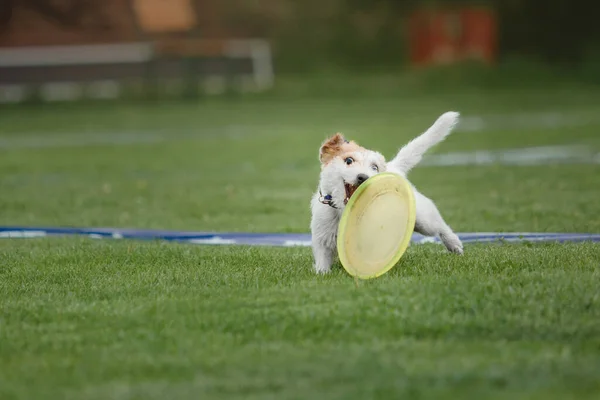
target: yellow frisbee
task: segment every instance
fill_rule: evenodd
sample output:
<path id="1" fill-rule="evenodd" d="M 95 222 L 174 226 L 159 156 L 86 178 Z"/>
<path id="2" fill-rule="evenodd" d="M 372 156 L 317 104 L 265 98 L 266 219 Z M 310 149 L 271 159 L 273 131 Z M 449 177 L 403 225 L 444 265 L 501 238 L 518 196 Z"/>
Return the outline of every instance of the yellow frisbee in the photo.
<path id="1" fill-rule="evenodd" d="M 341 262 L 345 270 L 351 275 L 362 279 L 366 279 L 378 277 L 389 271 L 399 260 L 406 250 L 410 242 L 414 229 L 416 217 L 416 208 L 413 191 L 407 180 L 397 174 L 389 173 L 381 173 L 370 178 L 363 183 L 350 198 L 340 220 L 337 239 L 338 253 Z"/>

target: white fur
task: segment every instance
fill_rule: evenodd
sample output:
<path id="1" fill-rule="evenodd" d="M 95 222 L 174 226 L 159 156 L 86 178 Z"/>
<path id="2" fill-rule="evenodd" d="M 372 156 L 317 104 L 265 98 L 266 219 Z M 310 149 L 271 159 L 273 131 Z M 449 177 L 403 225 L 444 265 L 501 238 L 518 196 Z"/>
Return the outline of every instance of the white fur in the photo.
<path id="1" fill-rule="evenodd" d="M 312 247 L 314 258 L 314 268 L 317 273 L 325 273 L 329 272 L 336 256 L 337 248 L 337 233 L 340 217 L 345 206 L 344 201 L 345 195 L 344 182 L 355 184 L 358 174 L 365 174 L 370 177 L 380 172 L 387 171 L 396 173 L 406 178 L 407 173 L 420 162 L 424 153 L 433 146 L 441 142 L 447 137 L 458 122 L 459 114 L 455 112 L 447 112 L 438 118 L 436 122 L 425 132 L 400 149 L 396 157 L 387 164 L 381 154 L 370 150 L 362 149 L 353 153 L 352 157 L 358 161 L 349 166 L 339 157 L 324 165 L 320 175 L 319 189 L 313 196 L 311 202 L 312 217 L 311 221 Z M 463 254 L 463 246 L 459 238 L 445 222 L 434 203 L 428 198 L 422 194 L 411 184 L 414 191 L 416 203 L 416 218 L 415 231 L 427 236 L 438 236 L 449 251 L 459 254 Z M 333 203 L 337 208 L 330 207 L 319 200 L 320 195 L 331 195 Z M 373 165 L 378 165 L 378 170 L 373 169 Z"/>
<path id="2" fill-rule="evenodd" d="M 388 167 L 398 173 L 404 176 L 421 161 L 424 153 L 437 144 L 443 141 L 452 131 L 458 122 L 459 117 L 459 113 L 453 112 L 447 112 L 438 118 L 432 126 L 425 132 L 411 141 L 400 149 L 398 153 L 394 159 L 388 163 Z"/>

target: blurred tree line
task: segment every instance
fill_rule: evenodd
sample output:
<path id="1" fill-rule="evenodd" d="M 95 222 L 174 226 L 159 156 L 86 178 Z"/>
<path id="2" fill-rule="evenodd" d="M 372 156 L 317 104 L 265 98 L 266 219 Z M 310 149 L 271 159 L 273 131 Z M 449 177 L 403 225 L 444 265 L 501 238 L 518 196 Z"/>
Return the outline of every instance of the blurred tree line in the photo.
<path id="1" fill-rule="evenodd" d="M 14 10 L 17 6 L 26 9 L 36 12 L 47 20 L 56 24 L 61 27 L 69 29 L 75 29 L 85 27 L 89 28 L 110 29 L 110 20 L 103 12 L 103 2 L 98 0 L 0 0 L 0 32 L 8 27 L 13 15 Z"/>
<path id="2" fill-rule="evenodd" d="M 200 31 L 208 37 L 220 35 L 266 37 L 272 41 L 280 69 L 298 71 L 327 65 L 347 67 L 376 66 L 396 66 L 407 60 L 407 21 L 411 12 L 420 7 L 442 8 L 447 7 L 484 6 L 494 10 L 499 22 L 499 45 L 500 59 L 519 57 L 559 65 L 595 62 L 600 66 L 600 2 L 589 0 L 192 0 L 197 11 Z M 17 5 L 33 10 L 66 29 L 76 30 L 81 27 L 96 27 L 105 32 L 117 29 L 115 21 L 107 13 L 111 2 L 126 2 L 130 0 L 0 0 L 0 28 L 10 23 L 12 11 Z"/>
<path id="3" fill-rule="evenodd" d="M 587 61 L 592 58 L 600 64 L 600 2 L 589 0 L 301 0 L 222 0 L 219 5 L 230 16 L 227 20 L 230 29 L 242 33 L 245 29 L 253 34 L 272 38 L 284 67 L 294 68 L 313 65 L 319 60 L 337 64 L 357 66 L 379 64 L 395 65 L 406 60 L 406 36 L 407 20 L 411 12 L 420 7 L 442 8 L 447 7 L 484 6 L 494 10 L 499 22 L 499 58 L 520 57 L 552 64 L 575 64 Z"/>

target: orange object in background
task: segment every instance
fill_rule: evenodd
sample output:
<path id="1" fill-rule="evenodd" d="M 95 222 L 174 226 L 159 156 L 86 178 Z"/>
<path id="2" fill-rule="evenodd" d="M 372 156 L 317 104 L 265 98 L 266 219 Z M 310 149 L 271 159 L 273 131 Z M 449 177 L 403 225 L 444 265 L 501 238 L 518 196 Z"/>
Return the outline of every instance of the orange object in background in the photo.
<path id="1" fill-rule="evenodd" d="M 462 45 L 463 58 L 472 59 L 478 59 L 490 64 L 495 61 L 497 52 L 497 24 L 495 16 L 491 11 L 484 9 L 467 9 L 462 11 L 462 20 L 464 28 L 463 42 Z"/>
<path id="2" fill-rule="evenodd" d="M 187 31 L 192 29 L 196 24 L 195 12 L 192 4 L 190 0 L 171 0 L 167 1 L 161 0 L 133 0 L 132 3 L 138 22 L 144 31 L 148 33 L 166 33 Z"/>
<path id="3" fill-rule="evenodd" d="M 421 9 L 414 12 L 411 16 L 409 22 L 409 36 L 410 58 L 412 64 L 418 66 L 449 64 L 469 60 L 477 60 L 490 64 L 495 61 L 497 50 L 497 25 L 494 13 L 490 10 L 483 8 L 465 8 L 463 9 Z"/>

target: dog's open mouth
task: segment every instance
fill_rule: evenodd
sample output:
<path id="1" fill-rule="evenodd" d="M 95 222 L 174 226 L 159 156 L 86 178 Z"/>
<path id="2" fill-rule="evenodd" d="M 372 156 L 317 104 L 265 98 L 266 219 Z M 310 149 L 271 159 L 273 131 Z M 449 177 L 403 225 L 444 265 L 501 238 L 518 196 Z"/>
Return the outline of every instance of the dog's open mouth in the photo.
<path id="1" fill-rule="evenodd" d="M 344 204 L 346 205 L 351 197 L 358 188 L 359 185 L 352 185 L 345 182 L 344 181 L 345 193 L 346 191 L 346 196 L 344 200 Z"/>

